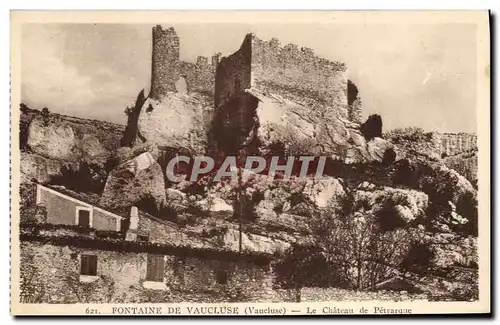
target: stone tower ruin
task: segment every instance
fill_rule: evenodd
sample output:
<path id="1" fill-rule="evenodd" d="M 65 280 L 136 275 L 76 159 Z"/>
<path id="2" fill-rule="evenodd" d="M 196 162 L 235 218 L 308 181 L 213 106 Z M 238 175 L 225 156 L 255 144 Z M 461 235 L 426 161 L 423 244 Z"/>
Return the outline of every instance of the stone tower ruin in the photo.
<path id="1" fill-rule="evenodd" d="M 173 27 L 164 29 L 159 25 L 152 28 L 152 64 L 150 97 L 154 99 L 159 99 L 170 91 L 175 91 L 175 84 L 178 80 L 180 76 L 179 69 L 179 39 Z"/>
<path id="2" fill-rule="evenodd" d="M 158 25 L 152 28 L 152 54 L 151 89 L 149 97 L 155 100 L 160 100 L 165 96 L 167 92 L 201 92 L 213 95 L 215 79 L 215 70 L 221 56 L 220 53 L 215 53 L 212 57 L 210 62 L 208 57 L 198 56 L 195 63 L 180 60 L 180 42 L 176 32 L 172 26 L 165 29 Z M 178 86 L 182 84 L 182 91 Z"/>

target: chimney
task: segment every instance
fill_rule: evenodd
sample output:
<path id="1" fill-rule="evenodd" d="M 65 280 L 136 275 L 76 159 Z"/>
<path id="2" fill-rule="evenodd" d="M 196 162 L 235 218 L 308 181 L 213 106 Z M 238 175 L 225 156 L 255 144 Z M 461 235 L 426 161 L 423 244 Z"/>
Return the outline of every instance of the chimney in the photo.
<path id="1" fill-rule="evenodd" d="M 127 231 L 125 239 L 127 241 L 135 241 L 137 240 L 139 221 L 139 215 L 137 207 L 133 206 L 131 207 L 130 218 L 130 223 L 129 228 Z"/>

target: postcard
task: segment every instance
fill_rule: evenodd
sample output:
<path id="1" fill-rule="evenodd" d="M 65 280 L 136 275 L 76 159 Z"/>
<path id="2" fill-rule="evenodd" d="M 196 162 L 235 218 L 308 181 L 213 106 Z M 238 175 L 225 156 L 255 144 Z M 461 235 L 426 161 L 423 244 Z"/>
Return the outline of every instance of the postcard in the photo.
<path id="1" fill-rule="evenodd" d="M 216 316 L 317 316 L 491 313 L 490 272 L 490 48 L 489 11 L 11 11 L 11 315 Z"/>

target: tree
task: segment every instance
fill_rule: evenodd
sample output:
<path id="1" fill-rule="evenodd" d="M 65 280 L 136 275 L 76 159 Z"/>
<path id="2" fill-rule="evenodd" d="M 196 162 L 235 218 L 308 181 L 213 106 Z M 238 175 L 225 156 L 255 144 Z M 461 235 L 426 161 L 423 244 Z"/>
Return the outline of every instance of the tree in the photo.
<path id="1" fill-rule="evenodd" d="M 41 115 L 43 119 L 43 122 L 44 126 L 48 126 L 49 122 L 50 113 L 47 107 L 44 107 L 41 112 Z"/>
<path id="2" fill-rule="evenodd" d="M 330 278 L 330 284 L 338 287 L 353 288 L 358 290 L 373 289 L 376 284 L 391 277 L 399 266 L 403 257 L 407 253 L 410 238 L 410 234 L 407 230 L 396 227 L 382 228 L 380 224 L 380 216 L 373 212 L 368 202 L 356 201 L 352 191 L 347 188 L 347 195 L 336 204 L 322 211 L 316 217 L 311 219 L 311 226 L 316 245 L 323 248 L 328 264 L 331 273 L 335 274 L 335 278 Z M 378 211 L 384 210 L 384 206 Z M 388 202 L 386 206 L 391 206 Z"/>
<path id="3" fill-rule="evenodd" d="M 281 257 L 275 264 L 273 268 L 276 278 L 276 283 L 283 288 L 293 290 L 295 294 L 295 302 L 301 302 L 301 289 L 305 286 L 309 285 L 320 286 L 326 286 L 330 274 L 326 259 L 323 254 L 321 249 L 315 246 L 308 246 L 292 245 Z"/>
<path id="4" fill-rule="evenodd" d="M 93 302 L 108 303 L 112 302 L 115 296 L 115 282 L 111 277 L 104 275 L 100 275 L 96 281 L 90 282 L 81 282 L 77 273 L 70 273 L 65 279 L 68 291 L 76 297 L 79 303 L 91 303 Z M 66 298 L 69 299 L 70 295 Z"/>
<path id="5" fill-rule="evenodd" d="M 371 140 L 376 137 L 381 137 L 382 135 L 382 119 L 380 115 L 376 114 L 371 114 L 368 118 L 365 123 L 362 124 L 360 128 L 361 133 L 362 133 L 366 140 Z"/>
<path id="6" fill-rule="evenodd" d="M 138 127 L 138 120 L 143 106 L 147 98 L 144 94 L 144 89 L 139 92 L 133 107 L 126 107 L 125 113 L 127 116 L 127 124 L 122 137 L 121 142 L 121 146 L 126 147 L 134 147 L 139 132 Z"/>

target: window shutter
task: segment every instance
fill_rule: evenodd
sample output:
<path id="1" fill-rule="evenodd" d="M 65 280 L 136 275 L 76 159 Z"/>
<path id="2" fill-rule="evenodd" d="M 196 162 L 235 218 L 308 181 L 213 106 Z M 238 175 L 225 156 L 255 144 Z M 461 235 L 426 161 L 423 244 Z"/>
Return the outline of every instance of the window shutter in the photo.
<path id="1" fill-rule="evenodd" d="M 89 275 L 96 276 L 97 274 L 97 256 L 95 255 L 81 255 L 81 263 L 80 274 L 83 275 Z"/>
<path id="2" fill-rule="evenodd" d="M 156 256 L 155 275 L 156 282 L 157 281 L 163 281 L 164 276 L 164 260 L 163 256 Z"/>
<path id="3" fill-rule="evenodd" d="M 81 266 L 80 273 L 83 275 L 87 275 L 88 273 L 89 266 L 88 259 L 86 255 L 82 255 L 81 258 Z"/>
<path id="4" fill-rule="evenodd" d="M 154 267 L 154 256 L 152 255 L 148 255 L 147 258 L 147 271 L 146 280 L 148 280 L 152 281 L 154 277 L 154 271 L 153 273 Z"/>
<path id="5" fill-rule="evenodd" d="M 147 269 L 146 280 L 151 281 L 162 282 L 164 277 L 164 259 L 162 255 L 148 255 L 147 260 Z"/>
<path id="6" fill-rule="evenodd" d="M 90 255 L 89 258 L 89 274 L 94 276 L 97 275 L 97 255 Z"/>

